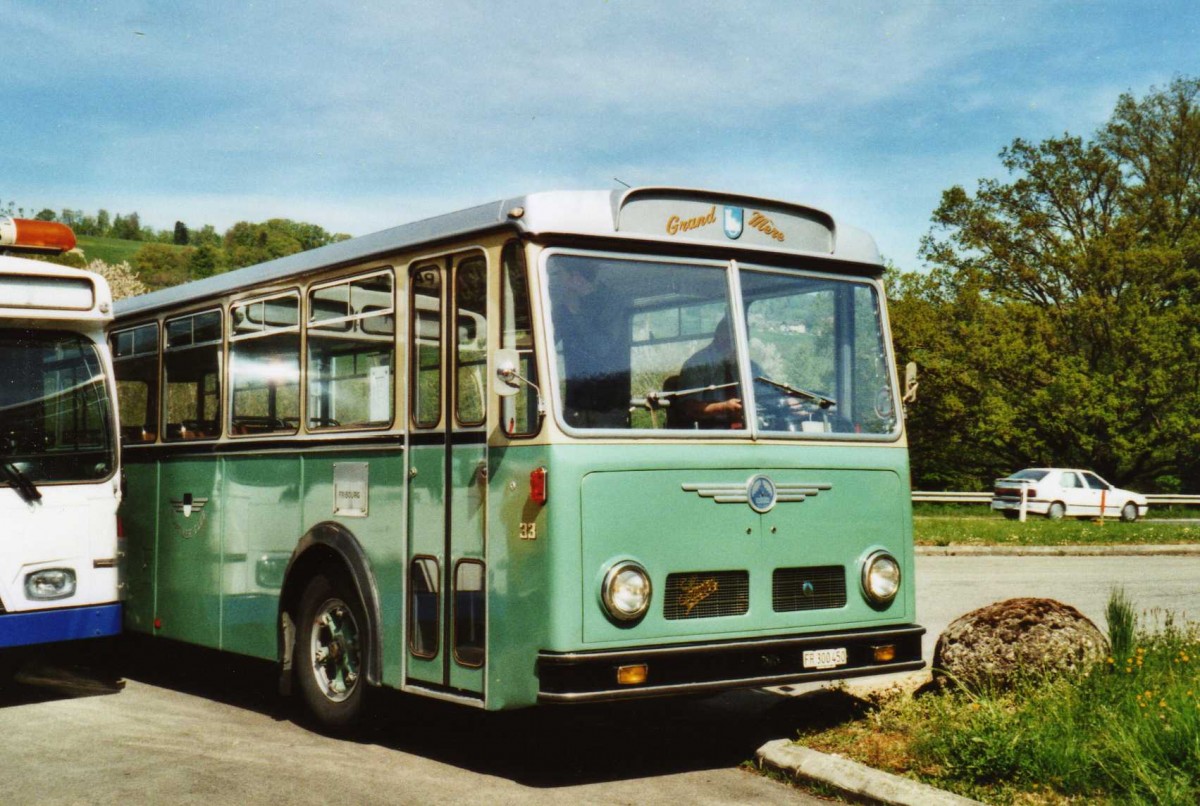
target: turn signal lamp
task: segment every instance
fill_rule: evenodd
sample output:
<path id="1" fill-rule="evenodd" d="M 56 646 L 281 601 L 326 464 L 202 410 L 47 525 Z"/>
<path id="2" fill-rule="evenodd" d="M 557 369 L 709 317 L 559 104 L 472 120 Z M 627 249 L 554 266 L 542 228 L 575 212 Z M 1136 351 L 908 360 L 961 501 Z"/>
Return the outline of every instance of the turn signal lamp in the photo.
<path id="1" fill-rule="evenodd" d="M 895 660 L 896 656 L 896 649 L 895 645 L 872 646 L 874 662 L 879 663 L 886 663 Z"/>
<path id="2" fill-rule="evenodd" d="M 38 252 L 57 253 L 68 252 L 76 246 L 76 238 L 71 228 L 61 223 L 6 217 L 0 217 L 0 248 Z"/>
<path id="3" fill-rule="evenodd" d="M 547 487 L 546 482 L 547 472 L 544 467 L 539 467 L 530 472 L 530 497 L 532 501 L 540 505 L 546 503 L 547 497 Z"/>
<path id="4" fill-rule="evenodd" d="M 636 665 L 620 666 L 617 670 L 617 681 L 619 685 L 639 685 L 646 682 L 648 675 L 648 667 L 645 663 Z"/>

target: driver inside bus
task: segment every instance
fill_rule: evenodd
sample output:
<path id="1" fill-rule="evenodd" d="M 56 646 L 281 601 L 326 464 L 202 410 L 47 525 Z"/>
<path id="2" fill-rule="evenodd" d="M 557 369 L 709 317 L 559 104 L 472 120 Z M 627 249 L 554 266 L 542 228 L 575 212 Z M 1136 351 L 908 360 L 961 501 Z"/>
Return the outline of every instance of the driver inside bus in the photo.
<path id="1" fill-rule="evenodd" d="M 677 397 L 677 402 L 683 409 L 684 419 L 703 429 L 744 428 L 743 409 L 732 332 L 728 317 L 722 317 L 714 331 L 712 341 L 684 362 L 680 373 L 679 386 L 685 392 Z"/>
<path id="2" fill-rule="evenodd" d="M 682 408 L 685 421 L 693 422 L 698 429 L 742 429 L 745 424 L 735 348 L 729 319 L 725 315 L 716 326 L 710 343 L 685 361 L 680 373 L 679 386 L 683 393 L 678 395 L 677 399 Z M 804 403 L 798 398 L 772 387 L 764 390 L 764 398 L 774 396 L 789 417 L 798 417 L 804 415 Z M 764 377 L 763 369 L 757 362 L 751 361 L 751 375 L 755 378 Z"/>

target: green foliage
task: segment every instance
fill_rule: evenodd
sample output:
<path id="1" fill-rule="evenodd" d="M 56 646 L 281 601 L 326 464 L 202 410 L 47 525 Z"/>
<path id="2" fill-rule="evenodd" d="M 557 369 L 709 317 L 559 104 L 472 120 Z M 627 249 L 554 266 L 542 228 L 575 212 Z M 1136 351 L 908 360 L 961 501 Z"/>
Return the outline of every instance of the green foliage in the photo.
<path id="1" fill-rule="evenodd" d="M 989 803 L 1057 803 L 1062 802 L 1195 804 L 1200 797 L 1200 635 L 1195 624 L 1176 626 L 1168 615 L 1158 631 L 1142 630 L 1131 638 L 1129 652 L 1117 654 L 1081 676 L 1027 680 L 1010 692 L 969 693 L 957 690 L 911 697 L 899 695 L 884 699 L 878 708 L 857 721 L 800 736 L 803 744 L 842 753 Z M 881 757 L 876 751 L 881 736 L 891 738 L 891 753 Z"/>
<path id="2" fill-rule="evenodd" d="M 180 247 L 159 243 L 147 243 L 135 252 L 130 261 L 135 271 L 151 290 L 172 286 L 191 279 L 189 269 L 192 255 L 196 250 L 191 247 Z"/>
<path id="3" fill-rule="evenodd" d="M 1123 95 L 1109 123 L 1090 141 L 1068 135 L 1034 144 L 1018 139 L 999 153 L 1010 180 L 981 179 L 973 195 L 958 186 L 945 191 L 921 253 L 933 268 L 929 275 L 891 273 L 895 338 L 900 361 L 915 360 L 923 366 L 922 398 L 909 412 L 914 482 L 921 488 L 977 488 L 1023 465 L 1088 466 L 1118 484 L 1152 489 L 1159 477 L 1192 478 L 1200 441 L 1195 412 L 1200 411 L 1200 312 L 1195 296 L 1200 284 L 1200 125 L 1196 107 L 1200 80 L 1179 79 L 1141 101 Z"/>
<path id="4" fill-rule="evenodd" d="M 1135 650 L 1134 646 L 1137 618 L 1133 605 L 1123 588 L 1113 588 L 1106 606 L 1106 617 L 1108 628 L 1108 635 L 1112 656 L 1117 657 L 1131 657 Z"/>
<path id="5" fill-rule="evenodd" d="M 224 234 L 224 248 L 229 268 L 237 268 L 259 263 L 326 245 L 349 237 L 329 233 L 319 226 L 285 219 L 272 219 L 262 223 L 238 222 Z"/>
<path id="6" fill-rule="evenodd" d="M 107 265 L 130 264 L 134 273 L 132 280 L 152 290 L 214 275 L 225 271 L 347 239 L 349 235 L 329 233 L 317 225 L 283 219 L 273 219 L 261 224 L 238 222 L 221 236 L 211 224 L 192 231 L 181 221 L 176 221 L 173 230 L 156 231 L 141 226 L 138 213 L 113 217 L 103 208 L 93 217 L 80 210 L 64 209 L 57 215 L 47 207 L 37 215 L 44 220 L 58 220 L 72 227 L 76 234 L 78 245 L 88 260 L 98 260 Z M 13 214 L 12 203 L 0 203 L 0 213 Z M 72 256 L 70 265 L 84 265 L 84 258 Z"/>

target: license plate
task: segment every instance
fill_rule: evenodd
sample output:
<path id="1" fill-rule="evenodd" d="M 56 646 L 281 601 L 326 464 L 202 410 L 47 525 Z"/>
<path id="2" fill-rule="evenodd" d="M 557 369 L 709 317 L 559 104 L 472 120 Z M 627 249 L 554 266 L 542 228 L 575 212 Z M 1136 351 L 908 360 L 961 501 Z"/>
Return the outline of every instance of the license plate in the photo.
<path id="1" fill-rule="evenodd" d="M 846 665 L 847 661 L 847 648 L 833 648 L 808 651 L 804 651 L 802 655 L 802 663 L 805 668 L 816 669 L 828 669 Z"/>

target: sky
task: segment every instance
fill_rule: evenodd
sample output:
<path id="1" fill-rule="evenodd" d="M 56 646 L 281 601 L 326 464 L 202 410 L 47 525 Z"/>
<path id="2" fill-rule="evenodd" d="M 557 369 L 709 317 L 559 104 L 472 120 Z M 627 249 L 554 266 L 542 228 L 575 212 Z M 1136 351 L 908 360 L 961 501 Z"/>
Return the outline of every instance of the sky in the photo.
<path id="1" fill-rule="evenodd" d="M 904 270 L 920 269 L 919 246 L 943 191 L 957 184 L 972 190 L 980 178 L 1006 176 L 996 155 L 1016 137 L 1037 141 L 1067 132 L 1088 138 L 1107 120 L 1122 92 L 1139 97 L 1179 76 L 1200 77 L 1200 4 L 1192 2 L 885 2 L 740 2 L 597 0 L 306 2 L 0 1 L 3 70 L 0 74 L 0 205 L 140 214 L 142 224 L 169 230 L 177 219 L 194 228 L 285 217 L 356 235 L 485 202 L 540 190 L 620 188 L 621 184 L 702 187 L 809 204 L 872 233 L 885 257 Z"/>

